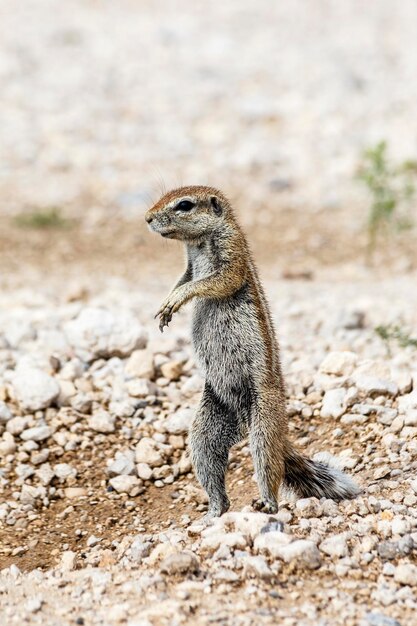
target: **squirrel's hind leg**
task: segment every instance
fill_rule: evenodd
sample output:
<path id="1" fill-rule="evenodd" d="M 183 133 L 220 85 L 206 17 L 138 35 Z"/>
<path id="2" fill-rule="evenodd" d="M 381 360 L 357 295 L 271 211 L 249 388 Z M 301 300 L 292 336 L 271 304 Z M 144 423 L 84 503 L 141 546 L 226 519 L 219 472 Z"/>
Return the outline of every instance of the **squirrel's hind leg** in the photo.
<path id="1" fill-rule="evenodd" d="M 264 393 L 261 401 L 254 408 L 250 426 L 249 440 L 260 495 L 260 499 L 253 502 L 254 508 L 272 514 L 278 512 L 278 498 L 279 490 L 284 478 L 284 445 L 286 438 L 286 425 L 285 414 L 280 415 L 279 406 L 279 399 L 275 394 L 271 394 L 270 402 L 268 402 L 268 394 Z"/>
<path id="2" fill-rule="evenodd" d="M 229 451 L 232 446 L 240 440 L 239 431 L 236 415 L 219 400 L 208 383 L 206 383 L 203 396 L 190 430 L 190 437 L 191 457 L 197 478 L 209 496 L 209 508 L 206 518 L 220 516 L 229 509 L 230 503 L 226 493 L 225 480 Z"/>

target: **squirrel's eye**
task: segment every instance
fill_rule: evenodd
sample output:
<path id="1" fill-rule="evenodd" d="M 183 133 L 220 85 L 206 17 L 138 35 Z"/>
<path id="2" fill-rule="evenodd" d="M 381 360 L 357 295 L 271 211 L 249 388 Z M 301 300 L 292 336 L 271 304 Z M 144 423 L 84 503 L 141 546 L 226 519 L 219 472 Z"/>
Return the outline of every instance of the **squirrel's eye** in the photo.
<path id="1" fill-rule="evenodd" d="M 190 211 L 195 205 L 194 203 L 188 200 L 182 200 L 182 201 L 178 203 L 175 207 L 175 210 L 186 211 Z"/>

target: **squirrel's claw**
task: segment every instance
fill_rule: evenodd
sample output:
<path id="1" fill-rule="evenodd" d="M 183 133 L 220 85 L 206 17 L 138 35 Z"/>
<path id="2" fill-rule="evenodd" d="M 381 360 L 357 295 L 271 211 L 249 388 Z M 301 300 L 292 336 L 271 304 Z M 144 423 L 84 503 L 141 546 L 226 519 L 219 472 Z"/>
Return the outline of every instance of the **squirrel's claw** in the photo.
<path id="1" fill-rule="evenodd" d="M 162 304 L 155 317 L 159 317 L 159 327 L 161 332 L 163 332 L 164 327 L 169 325 L 169 323 L 172 319 L 173 314 L 178 311 L 181 306 L 183 302 L 178 293 L 174 291 Z"/>
<path id="2" fill-rule="evenodd" d="M 162 333 L 166 325 L 168 327 L 169 323 L 172 319 L 172 307 L 162 307 L 161 311 L 159 312 L 158 312 L 157 316 L 159 316 L 159 328 Z"/>

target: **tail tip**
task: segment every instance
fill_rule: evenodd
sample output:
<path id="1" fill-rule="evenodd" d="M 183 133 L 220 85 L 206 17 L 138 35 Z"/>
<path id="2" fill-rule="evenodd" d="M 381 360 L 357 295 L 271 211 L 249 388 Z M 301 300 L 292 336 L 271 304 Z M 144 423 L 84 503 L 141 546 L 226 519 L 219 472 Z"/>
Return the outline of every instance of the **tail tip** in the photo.
<path id="1" fill-rule="evenodd" d="M 315 455 L 312 460 L 327 467 L 332 477 L 333 481 L 332 489 L 333 495 L 332 499 L 340 500 L 349 499 L 354 499 L 362 493 L 363 489 L 348 475 L 342 469 L 343 465 L 340 459 L 327 452 L 320 452 Z"/>

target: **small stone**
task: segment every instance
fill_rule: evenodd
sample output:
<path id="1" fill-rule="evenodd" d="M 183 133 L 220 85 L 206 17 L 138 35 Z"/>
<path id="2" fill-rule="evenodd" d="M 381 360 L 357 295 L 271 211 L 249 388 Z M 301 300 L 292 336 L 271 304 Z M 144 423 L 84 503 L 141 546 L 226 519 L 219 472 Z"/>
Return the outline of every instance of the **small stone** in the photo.
<path id="1" fill-rule="evenodd" d="M 69 550 L 62 553 L 59 568 L 65 572 L 73 571 L 75 569 L 76 565 L 76 556 L 77 556 L 75 552 Z"/>
<path id="2" fill-rule="evenodd" d="M 273 532 L 259 534 L 255 539 L 254 544 L 254 548 L 257 552 L 275 557 L 279 557 L 281 553 L 283 546 L 290 544 L 292 539 L 290 535 L 279 531 L 271 531 Z"/>
<path id="3" fill-rule="evenodd" d="M 277 519 L 276 521 L 268 522 L 268 524 L 267 524 L 261 528 L 260 532 L 261 534 L 271 532 L 280 531 L 278 532 L 283 532 L 284 530 L 284 523 L 281 521 Z"/>
<path id="4" fill-rule="evenodd" d="M 0 456 L 5 457 L 9 455 L 14 453 L 16 449 L 16 446 L 14 438 L 10 433 L 6 431 L 3 434 L 2 440 L 0 440 Z"/>
<path id="5" fill-rule="evenodd" d="M 337 418 L 341 416 L 345 411 L 344 401 L 346 394 L 346 390 L 342 388 L 338 388 L 334 389 L 330 389 L 326 391 L 323 397 L 323 402 L 322 407 L 320 413 L 321 417 L 326 418 L 332 417 L 333 418 Z"/>
<path id="6" fill-rule="evenodd" d="M 413 385 L 413 381 L 410 372 L 403 370 L 394 370 L 392 373 L 393 377 L 399 388 L 399 393 L 402 395 L 408 394 L 412 389 Z"/>
<path id="7" fill-rule="evenodd" d="M 71 381 L 61 380 L 59 382 L 60 388 L 60 392 L 58 400 L 58 404 L 61 406 L 66 406 L 70 405 L 71 398 L 75 396 L 77 392 L 75 385 Z"/>
<path id="8" fill-rule="evenodd" d="M 197 374 L 190 377 L 182 386 L 181 390 L 183 394 L 187 397 L 191 397 L 196 394 L 201 392 L 203 385 L 203 379 Z"/>
<path id="9" fill-rule="evenodd" d="M 28 426 L 28 419 L 20 416 L 16 416 L 9 420 L 6 426 L 6 430 L 14 436 L 20 435 Z"/>
<path id="10" fill-rule="evenodd" d="M 394 576 L 396 567 L 392 563 L 388 562 L 385 562 L 382 569 L 382 573 L 386 576 Z"/>
<path id="11" fill-rule="evenodd" d="M 142 378 L 151 380 L 155 377 L 154 356 L 151 350 L 144 349 L 142 350 L 137 350 L 133 351 L 126 363 L 125 368 L 126 374 L 134 378 Z"/>
<path id="12" fill-rule="evenodd" d="M 152 467 L 157 467 L 163 465 L 164 459 L 159 446 L 157 442 L 153 439 L 148 437 L 143 437 L 139 442 L 136 447 L 135 452 L 135 458 L 137 463 L 145 463 Z"/>
<path id="13" fill-rule="evenodd" d="M 51 482 L 54 477 L 55 477 L 55 473 L 54 471 L 51 467 L 49 463 L 44 463 L 37 469 L 35 473 L 36 475 L 44 486 L 48 486 Z"/>
<path id="14" fill-rule="evenodd" d="M 136 467 L 137 473 L 139 477 L 143 480 L 150 480 L 153 474 L 153 471 L 151 467 L 146 463 L 138 463 Z"/>
<path id="15" fill-rule="evenodd" d="M 70 404 L 74 409 L 80 413 L 85 414 L 90 414 L 92 406 L 92 400 L 86 394 L 82 393 L 78 393 L 70 398 Z"/>
<path id="16" fill-rule="evenodd" d="M 394 580 L 399 583 L 403 585 L 408 585 L 412 587 L 417 586 L 417 566 L 411 563 L 400 563 L 396 568 L 394 576 Z"/>
<path id="17" fill-rule="evenodd" d="M 116 454 L 115 459 L 107 468 L 107 472 L 111 477 L 119 475 L 129 475 L 134 473 L 135 466 L 134 461 L 134 453 L 129 451 L 129 453 L 125 453 L 118 451 Z"/>
<path id="18" fill-rule="evenodd" d="M 23 504 L 27 504 L 33 506 L 35 505 L 37 499 L 43 496 L 45 492 L 45 487 L 36 487 L 25 483 L 22 487 L 20 495 L 20 500 Z"/>
<path id="19" fill-rule="evenodd" d="M 180 474 L 186 474 L 192 470 L 192 464 L 191 459 L 188 453 L 188 451 L 184 451 L 178 464 L 178 470 Z"/>
<path id="20" fill-rule="evenodd" d="M 394 518 L 391 523 L 392 530 L 392 534 L 394 535 L 398 535 L 402 536 L 409 532 L 410 532 L 410 524 L 407 520 L 400 517 L 394 517 Z"/>
<path id="21" fill-rule="evenodd" d="M 364 622 L 361 622 L 360 626 L 401 626 L 400 622 L 395 619 L 380 613 L 375 613 L 374 612 L 366 614 Z"/>
<path id="22" fill-rule="evenodd" d="M 231 570 L 222 567 L 213 573 L 213 578 L 218 582 L 229 584 L 239 582 L 239 575 L 235 572 Z"/>
<path id="23" fill-rule="evenodd" d="M 101 433 L 106 434 L 111 433 L 115 431 L 115 417 L 111 415 L 111 414 L 104 410 L 100 410 L 92 415 L 89 419 L 88 423 L 90 428 L 95 431 Z"/>
<path id="24" fill-rule="evenodd" d="M 399 413 L 406 414 L 410 411 L 417 409 L 417 388 L 410 393 L 400 397 L 398 400 Z"/>
<path id="25" fill-rule="evenodd" d="M 339 558 L 348 556 L 347 538 L 345 534 L 339 534 L 328 537 L 319 546 L 320 550 L 330 556 L 339 557 Z"/>
<path id="26" fill-rule="evenodd" d="M 417 426 L 417 410 L 411 410 L 407 412 L 407 413 L 404 417 L 404 424 L 407 426 Z"/>
<path id="27" fill-rule="evenodd" d="M 183 435 L 170 435 L 168 441 L 169 445 L 170 445 L 176 450 L 183 450 L 185 447 L 185 439 Z"/>
<path id="28" fill-rule="evenodd" d="M 154 544 L 148 541 L 144 541 L 142 537 L 137 537 L 132 543 L 130 548 L 129 555 L 129 559 L 134 563 L 139 564 L 144 558 L 148 557 Z"/>
<path id="29" fill-rule="evenodd" d="M 64 489 L 65 497 L 66 497 L 70 499 L 75 499 L 81 497 L 87 496 L 88 491 L 84 488 L 80 487 L 69 487 Z"/>
<path id="30" fill-rule="evenodd" d="M 39 426 L 27 429 L 22 432 L 20 436 L 25 442 L 30 440 L 35 441 L 43 441 L 51 436 L 51 431 L 50 427 L 46 425 L 41 425 L 43 426 Z"/>
<path id="31" fill-rule="evenodd" d="M 33 451 L 31 455 L 31 461 L 32 465 L 39 465 L 45 463 L 48 459 L 50 454 L 50 450 L 48 448 L 44 448 L 38 451 Z"/>
<path id="32" fill-rule="evenodd" d="M 221 546 L 226 546 L 235 549 L 245 549 L 247 546 L 247 539 L 241 532 L 224 532 L 220 531 L 215 527 L 211 527 L 201 533 L 203 538 L 201 545 L 201 550 L 215 551 Z"/>
<path id="33" fill-rule="evenodd" d="M 365 415 L 355 414 L 346 414 L 341 417 L 341 423 L 345 425 L 356 424 L 363 424 L 369 421 L 369 416 Z"/>
<path id="34" fill-rule="evenodd" d="M 263 528 L 274 518 L 266 513 L 247 511 L 249 512 L 236 512 L 234 511 L 225 513 L 219 520 L 218 525 L 226 530 L 230 530 L 231 529 L 253 539 L 260 533 L 263 532 Z"/>
<path id="35" fill-rule="evenodd" d="M 5 424 L 12 418 L 12 414 L 5 402 L 1 401 L 0 402 L 0 425 L 1 423 Z"/>
<path id="36" fill-rule="evenodd" d="M 397 410 L 386 407 L 381 407 L 379 411 L 378 410 L 377 421 L 380 423 L 389 426 L 393 423 L 398 414 Z"/>
<path id="37" fill-rule="evenodd" d="M 193 418 L 195 414 L 195 410 L 187 408 L 178 411 L 164 421 L 164 426 L 167 432 L 171 434 L 177 435 L 187 433 L 191 424 Z"/>
<path id="38" fill-rule="evenodd" d="M 260 579 L 267 580 L 271 578 L 274 574 L 269 567 L 265 558 L 261 556 L 247 556 L 243 561 L 243 571 L 246 577 L 251 578 L 255 577 Z"/>
<path id="39" fill-rule="evenodd" d="M 414 550 L 416 546 L 414 541 L 411 535 L 405 535 L 399 539 L 397 543 L 398 545 L 398 551 L 400 556 L 407 556 L 411 554 Z"/>
<path id="40" fill-rule="evenodd" d="M 305 567 L 308 569 L 317 569 L 321 564 L 321 557 L 317 546 L 311 541 L 303 539 L 296 540 L 290 543 L 277 541 L 268 544 L 268 538 L 262 547 L 260 538 L 267 538 L 276 533 L 268 533 L 257 537 L 255 541 L 255 548 L 282 560 L 287 563 L 296 562 L 298 566 Z"/>
<path id="41" fill-rule="evenodd" d="M 93 547 L 99 544 L 102 540 L 102 539 L 95 536 L 96 535 L 91 535 L 87 540 L 86 545 L 89 547 Z"/>
<path id="42" fill-rule="evenodd" d="M 66 463 L 59 463 L 54 466 L 54 472 L 57 478 L 61 481 L 65 481 L 70 478 L 74 478 L 77 474 L 77 470 L 70 465 Z"/>
<path id="43" fill-rule="evenodd" d="M 8 571 L 11 577 L 12 577 L 15 579 L 16 579 L 21 575 L 21 571 L 15 564 L 11 564 L 8 570 Z"/>
<path id="44" fill-rule="evenodd" d="M 35 613 L 40 611 L 42 607 L 43 601 L 40 597 L 29 598 L 25 605 L 26 610 L 31 613 Z"/>
<path id="45" fill-rule="evenodd" d="M 121 476 L 116 476 L 110 479 L 109 483 L 117 493 L 126 493 L 133 497 L 138 494 L 141 485 L 140 481 L 136 476 L 124 475 L 119 475 Z"/>
<path id="46" fill-rule="evenodd" d="M 338 376 L 347 376 L 352 373 L 357 361 L 357 356 L 355 353 L 347 351 L 339 352 L 334 351 L 329 353 L 322 362 L 319 368 L 321 372 Z"/>
<path id="47" fill-rule="evenodd" d="M 160 568 L 162 572 L 170 575 L 194 573 L 198 572 L 199 568 L 199 561 L 195 554 L 183 551 L 185 552 L 178 552 L 170 555 L 163 559 Z"/>
<path id="48" fill-rule="evenodd" d="M 60 379 L 69 381 L 73 382 L 82 376 L 84 372 L 84 367 L 82 362 L 78 359 L 73 359 L 67 362 L 59 371 L 59 375 Z"/>
<path id="49" fill-rule="evenodd" d="M 162 364 L 160 368 L 162 376 L 167 379 L 171 381 L 178 380 L 182 373 L 183 366 L 181 361 L 169 361 Z"/>
<path id="50" fill-rule="evenodd" d="M 116 401 L 110 402 L 109 406 L 109 410 L 112 416 L 120 418 L 126 418 L 130 417 L 135 413 L 136 407 L 136 403 L 129 398 L 124 399 L 126 400 Z"/>
<path id="51" fill-rule="evenodd" d="M 310 518 L 317 518 L 322 516 L 323 510 L 318 499 L 313 497 L 301 499 L 297 501 L 295 506 L 297 511 L 301 517 Z"/>
<path id="52" fill-rule="evenodd" d="M 52 377 L 42 370 L 33 367 L 25 366 L 17 369 L 12 379 L 12 385 L 15 396 L 23 410 L 34 411 L 40 410 L 49 407 L 57 398 L 60 392 L 60 388 L 58 382 Z"/>
<path id="53" fill-rule="evenodd" d="M 322 561 L 320 553 L 316 545 L 310 541 L 301 539 L 293 542 L 287 546 L 282 550 L 281 557 L 286 563 L 296 561 L 298 565 L 312 570 L 317 569 L 320 567 Z"/>
<path id="54" fill-rule="evenodd" d="M 390 475 L 392 469 L 388 466 L 384 465 L 379 467 L 374 471 L 373 476 L 374 480 L 379 480 L 386 477 Z"/>
<path id="55" fill-rule="evenodd" d="M 401 416 L 397 416 L 392 422 L 389 431 L 396 434 L 401 431 L 404 425 L 404 418 Z"/>
<path id="56" fill-rule="evenodd" d="M 358 389 L 367 395 L 371 396 L 378 395 L 396 396 L 399 390 L 397 385 L 394 382 L 384 379 L 364 374 L 359 374 L 354 377 L 354 381 Z"/>
<path id="57" fill-rule="evenodd" d="M 82 361 L 83 360 L 89 361 L 100 357 L 108 359 L 115 356 L 120 357 L 130 356 L 134 350 L 145 348 L 147 341 L 147 334 L 136 318 L 130 311 L 118 309 L 114 312 L 107 309 L 95 307 L 84 307 L 76 318 L 66 323 L 64 329 L 68 341 Z"/>
<path id="58" fill-rule="evenodd" d="M 140 378 L 136 379 L 126 382 L 126 390 L 129 395 L 135 398 L 146 398 L 147 396 L 152 394 L 152 389 L 153 389 L 152 385 L 149 381 L 145 379 Z"/>
<path id="59" fill-rule="evenodd" d="M 384 541 L 377 546 L 377 551 L 379 556 L 383 561 L 388 560 L 392 560 L 397 557 L 399 552 L 398 548 L 398 544 L 394 542 Z"/>

